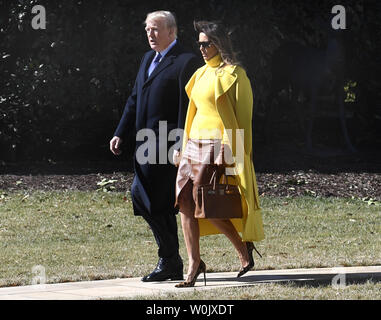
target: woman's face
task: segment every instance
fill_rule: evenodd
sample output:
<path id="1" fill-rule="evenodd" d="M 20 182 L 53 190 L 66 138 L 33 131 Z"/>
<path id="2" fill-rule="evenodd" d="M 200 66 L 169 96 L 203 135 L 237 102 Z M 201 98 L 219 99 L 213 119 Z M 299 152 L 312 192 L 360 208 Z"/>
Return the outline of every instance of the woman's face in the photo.
<path id="1" fill-rule="evenodd" d="M 210 42 L 206 34 L 205 34 L 201 32 L 199 35 L 199 47 L 204 60 L 206 61 L 209 60 L 218 54 L 218 50 L 213 43 Z"/>

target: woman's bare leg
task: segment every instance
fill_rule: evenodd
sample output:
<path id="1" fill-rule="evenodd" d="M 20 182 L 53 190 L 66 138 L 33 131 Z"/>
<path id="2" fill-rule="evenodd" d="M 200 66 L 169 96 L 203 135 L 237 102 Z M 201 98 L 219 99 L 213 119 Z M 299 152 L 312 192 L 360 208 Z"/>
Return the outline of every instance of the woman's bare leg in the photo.
<path id="1" fill-rule="evenodd" d="M 238 253 L 239 258 L 243 267 L 247 266 L 249 263 L 249 256 L 247 250 L 247 248 L 244 242 L 242 242 L 242 239 L 236 230 L 234 226 L 230 220 L 226 219 L 209 219 L 209 221 L 225 235 L 230 240 L 237 251 Z"/>
<path id="2" fill-rule="evenodd" d="M 192 215 L 187 214 L 183 213 L 179 213 L 181 214 L 181 221 L 184 238 L 187 250 L 189 264 L 188 265 L 188 271 L 187 273 L 188 279 L 191 279 L 195 274 L 200 263 L 200 254 L 199 237 L 200 239 L 198 220 Z"/>

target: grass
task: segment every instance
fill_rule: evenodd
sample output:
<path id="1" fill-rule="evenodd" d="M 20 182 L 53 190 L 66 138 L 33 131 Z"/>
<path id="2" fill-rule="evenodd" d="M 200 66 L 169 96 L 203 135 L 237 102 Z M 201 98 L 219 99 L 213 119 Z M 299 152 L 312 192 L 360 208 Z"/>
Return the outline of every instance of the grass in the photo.
<path id="1" fill-rule="evenodd" d="M 164 294 L 160 295 L 135 297 L 134 299 L 147 300 L 381 300 L 381 282 L 376 282 L 368 281 L 362 284 L 351 284 L 339 289 L 328 286 L 321 285 L 317 287 L 305 285 L 301 286 L 291 282 L 278 284 L 271 283 L 261 284 L 257 284 L 253 286 L 243 287 L 231 287 L 209 290 L 192 290 L 188 293 Z"/>
<path id="2" fill-rule="evenodd" d="M 47 283 L 143 276 L 151 271 L 157 263 L 157 247 L 150 230 L 142 218 L 133 216 L 131 202 L 125 199 L 123 193 L 87 192 L 64 191 L 50 192 L 8 193 L 0 191 L 0 286 L 23 285 L 31 284 L 36 276 L 44 275 Z M 381 217 L 379 205 L 371 205 L 359 199 L 325 198 L 302 197 L 294 198 L 278 198 L 262 197 L 261 201 L 266 239 L 256 245 L 264 259 L 256 259 L 256 269 L 268 269 L 374 265 L 381 265 L 381 239 L 380 235 Z M 201 241 L 201 252 L 209 272 L 228 271 L 237 271 L 239 267 L 238 257 L 229 241 L 222 235 L 203 237 Z M 279 288 L 281 297 L 292 297 L 292 293 L 305 289 L 275 284 L 241 290 L 229 289 L 230 295 L 241 298 L 255 296 L 255 290 L 262 290 L 268 296 L 272 296 L 270 288 Z M 179 224 L 180 248 L 187 270 L 186 252 Z M 363 288 L 373 287 L 379 290 L 379 284 L 366 283 Z M 41 266 L 38 273 L 33 270 L 35 266 Z M 208 290 L 205 294 L 209 298 L 211 294 Z M 336 294 L 326 293 L 329 297 Z M 299 293 L 303 296 L 308 293 Z"/>

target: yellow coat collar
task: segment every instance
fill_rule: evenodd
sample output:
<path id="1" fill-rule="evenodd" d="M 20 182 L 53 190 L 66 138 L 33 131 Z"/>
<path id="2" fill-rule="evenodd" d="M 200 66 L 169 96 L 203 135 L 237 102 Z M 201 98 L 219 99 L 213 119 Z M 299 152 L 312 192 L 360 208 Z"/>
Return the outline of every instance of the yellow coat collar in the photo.
<path id="1" fill-rule="evenodd" d="M 233 66 L 229 65 L 221 69 L 216 72 L 217 78 L 216 76 L 215 94 L 215 98 L 216 100 L 221 96 L 227 92 L 235 82 L 237 79 L 237 74 L 234 72 L 237 66 Z"/>
<path id="2" fill-rule="evenodd" d="M 216 71 L 215 95 L 216 100 L 221 96 L 227 92 L 237 79 L 237 75 L 235 72 L 237 66 L 227 65 L 224 67 Z M 197 80 L 203 75 L 205 71 L 208 66 L 206 65 L 198 69 L 186 85 L 185 90 L 189 98 L 191 97 L 191 92 L 195 82 Z"/>

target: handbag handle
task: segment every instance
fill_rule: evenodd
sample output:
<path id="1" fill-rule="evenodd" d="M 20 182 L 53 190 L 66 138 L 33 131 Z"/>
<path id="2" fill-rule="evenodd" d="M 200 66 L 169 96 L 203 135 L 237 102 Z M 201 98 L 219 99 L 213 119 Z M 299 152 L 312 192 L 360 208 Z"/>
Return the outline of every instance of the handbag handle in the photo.
<path id="1" fill-rule="evenodd" d="M 217 180 L 216 174 L 217 176 L 217 169 L 215 169 L 211 177 L 209 184 L 213 184 L 213 190 L 217 189 L 216 188 Z M 223 177 L 222 184 L 225 184 L 226 186 L 226 190 L 230 189 L 229 188 L 228 179 L 225 173 L 223 173 L 222 176 Z"/>

